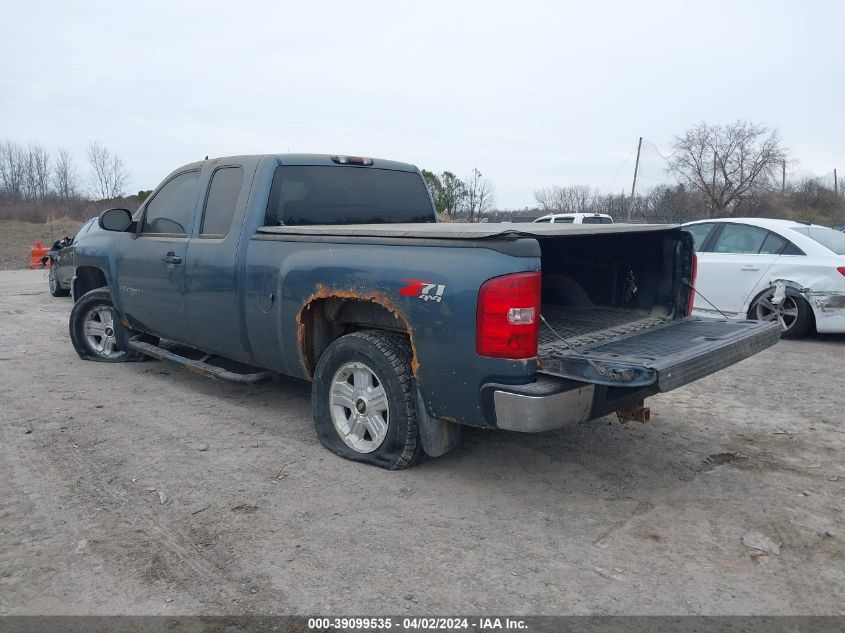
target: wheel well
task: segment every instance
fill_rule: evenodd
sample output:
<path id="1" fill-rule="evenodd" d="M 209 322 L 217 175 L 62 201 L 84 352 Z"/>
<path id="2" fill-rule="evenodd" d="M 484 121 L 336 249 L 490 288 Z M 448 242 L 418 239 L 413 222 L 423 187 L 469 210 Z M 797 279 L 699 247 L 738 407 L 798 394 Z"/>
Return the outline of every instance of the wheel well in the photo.
<path id="1" fill-rule="evenodd" d="M 412 368 L 416 374 L 416 355 L 410 329 L 402 316 L 394 309 L 387 307 L 374 299 L 328 296 L 314 299 L 306 303 L 298 317 L 299 330 L 298 339 L 301 357 L 308 376 L 312 377 L 317 363 L 328 346 L 339 337 L 354 331 L 366 329 L 374 329 L 398 332 L 408 335 L 412 350 Z"/>
<path id="2" fill-rule="evenodd" d="M 93 267 L 81 267 L 76 269 L 73 290 L 73 296 L 75 300 L 94 289 L 107 286 L 107 281 L 104 273 L 100 269 Z"/>

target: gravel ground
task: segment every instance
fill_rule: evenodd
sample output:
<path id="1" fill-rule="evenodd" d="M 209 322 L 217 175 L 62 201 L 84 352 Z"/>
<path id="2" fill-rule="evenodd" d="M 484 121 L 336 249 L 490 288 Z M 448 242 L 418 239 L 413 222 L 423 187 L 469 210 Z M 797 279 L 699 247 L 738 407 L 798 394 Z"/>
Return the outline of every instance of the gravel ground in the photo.
<path id="1" fill-rule="evenodd" d="M 213 382 L 159 362 L 111 365 L 80 361 L 70 345 L 66 326 L 71 300 L 50 298 L 43 271 L 0 271 L 0 488 L 0 614 L 219 614 L 264 613 L 449 614 L 454 613 L 583 614 L 845 614 L 845 461 L 845 335 L 786 342 L 715 376 L 651 400 L 652 422 L 622 426 L 608 417 L 573 430 L 534 435 L 469 430 L 457 451 L 403 472 L 388 472 L 343 461 L 319 446 L 310 420 L 309 385 L 286 378 L 251 388 Z"/>

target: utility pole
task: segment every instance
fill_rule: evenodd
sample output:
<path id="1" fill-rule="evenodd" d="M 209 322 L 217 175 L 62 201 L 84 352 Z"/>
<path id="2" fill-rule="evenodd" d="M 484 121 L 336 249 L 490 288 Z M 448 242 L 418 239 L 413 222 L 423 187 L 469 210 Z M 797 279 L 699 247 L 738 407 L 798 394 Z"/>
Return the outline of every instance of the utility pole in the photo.
<path id="1" fill-rule="evenodd" d="M 835 167 L 833 171 L 834 179 L 834 191 L 837 196 L 839 195 L 838 183 L 837 174 L 837 170 Z"/>
<path id="2" fill-rule="evenodd" d="M 786 194 L 785 193 L 786 166 L 785 161 L 785 160 L 783 160 L 782 163 L 782 195 Z"/>
<path id="3" fill-rule="evenodd" d="M 711 218 L 715 207 L 715 193 L 716 173 L 717 155 L 714 150 L 713 159 L 712 184 L 711 189 Z"/>
<path id="4" fill-rule="evenodd" d="M 639 137 L 636 160 L 635 164 L 635 168 L 632 186 L 631 200 L 627 215 L 627 222 L 631 224 L 633 208 L 635 203 L 635 192 L 636 184 L 638 173 L 638 168 L 640 157 L 641 148 L 642 142 L 642 137 Z"/>

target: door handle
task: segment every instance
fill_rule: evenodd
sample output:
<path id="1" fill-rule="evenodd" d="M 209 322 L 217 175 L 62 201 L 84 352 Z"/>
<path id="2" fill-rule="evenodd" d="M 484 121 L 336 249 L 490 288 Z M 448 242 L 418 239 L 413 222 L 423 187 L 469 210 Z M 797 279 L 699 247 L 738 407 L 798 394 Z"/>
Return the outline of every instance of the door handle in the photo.
<path id="1" fill-rule="evenodd" d="M 745 266 L 741 267 L 741 270 L 746 271 L 758 271 L 760 270 L 759 266 L 747 265 L 749 266 Z"/>
<path id="2" fill-rule="evenodd" d="M 169 265 L 180 264 L 182 263 L 182 258 L 176 255 L 171 251 L 165 255 L 160 258 L 161 261 Z"/>

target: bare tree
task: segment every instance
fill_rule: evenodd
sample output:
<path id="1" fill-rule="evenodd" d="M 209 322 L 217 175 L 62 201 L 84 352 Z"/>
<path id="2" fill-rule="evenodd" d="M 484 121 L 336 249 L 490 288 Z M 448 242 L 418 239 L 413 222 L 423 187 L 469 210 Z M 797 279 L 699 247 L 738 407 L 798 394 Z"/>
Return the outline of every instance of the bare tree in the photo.
<path id="1" fill-rule="evenodd" d="M 42 200 L 47 197 L 50 190 L 50 180 L 51 172 L 49 152 L 42 146 L 34 144 L 30 144 L 26 149 L 25 158 L 25 175 L 24 190 L 27 198 L 35 200 Z"/>
<path id="2" fill-rule="evenodd" d="M 786 150 L 780 146 L 778 130 L 741 120 L 729 125 L 711 125 L 702 122 L 674 139 L 668 171 L 680 177 L 681 181 L 703 192 L 710 202 L 717 215 L 724 215 L 732 212 L 738 204 L 768 188 L 775 170 L 779 169 L 786 156 Z"/>
<path id="3" fill-rule="evenodd" d="M 554 186 L 535 191 L 534 196 L 541 209 L 547 213 L 559 213 L 574 212 L 585 213 L 593 211 L 597 195 L 588 185 L 575 185 L 566 187 L 562 186 Z"/>
<path id="4" fill-rule="evenodd" d="M 25 150 L 17 143 L 6 141 L 0 145 L 0 183 L 6 196 L 13 202 L 23 199 L 27 168 Z"/>
<path id="5" fill-rule="evenodd" d="M 92 170 L 90 186 L 94 197 L 100 199 L 109 199 L 119 197 L 124 194 L 128 181 L 128 174 L 121 159 L 106 148 L 95 142 L 90 142 L 88 148 L 88 161 Z"/>
<path id="6" fill-rule="evenodd" d="M 465 207 L 468 215 L 468 220 L 471 222 L 480 220 L 482 215 L 492 210 L 495 202 L 495 189 L 491 182 L 485 178 L 477 168 L 474 168 L 471 175 L 467 180 L 466 185 Z"/>
<path id="7" fill-rule="evenodd" d="M 78 187 L 78 176 L 76 168 L 68 151 L 64 148 L 60 148 L 54 161 L 53 172 L 53 186 L 56 193 L 61 199 L 68 199 L 76 196 Z"/>
<path id="8" fill-rule="evenodd" d="M 563 192 L 564 188 L 559 186 L 553 186 L 547 188 L 539 189 L 534 192 L 534 196 L 541 210 L 546 213 L 557 213 L 562 212 L 564 207 L 563 200 Z"/>

